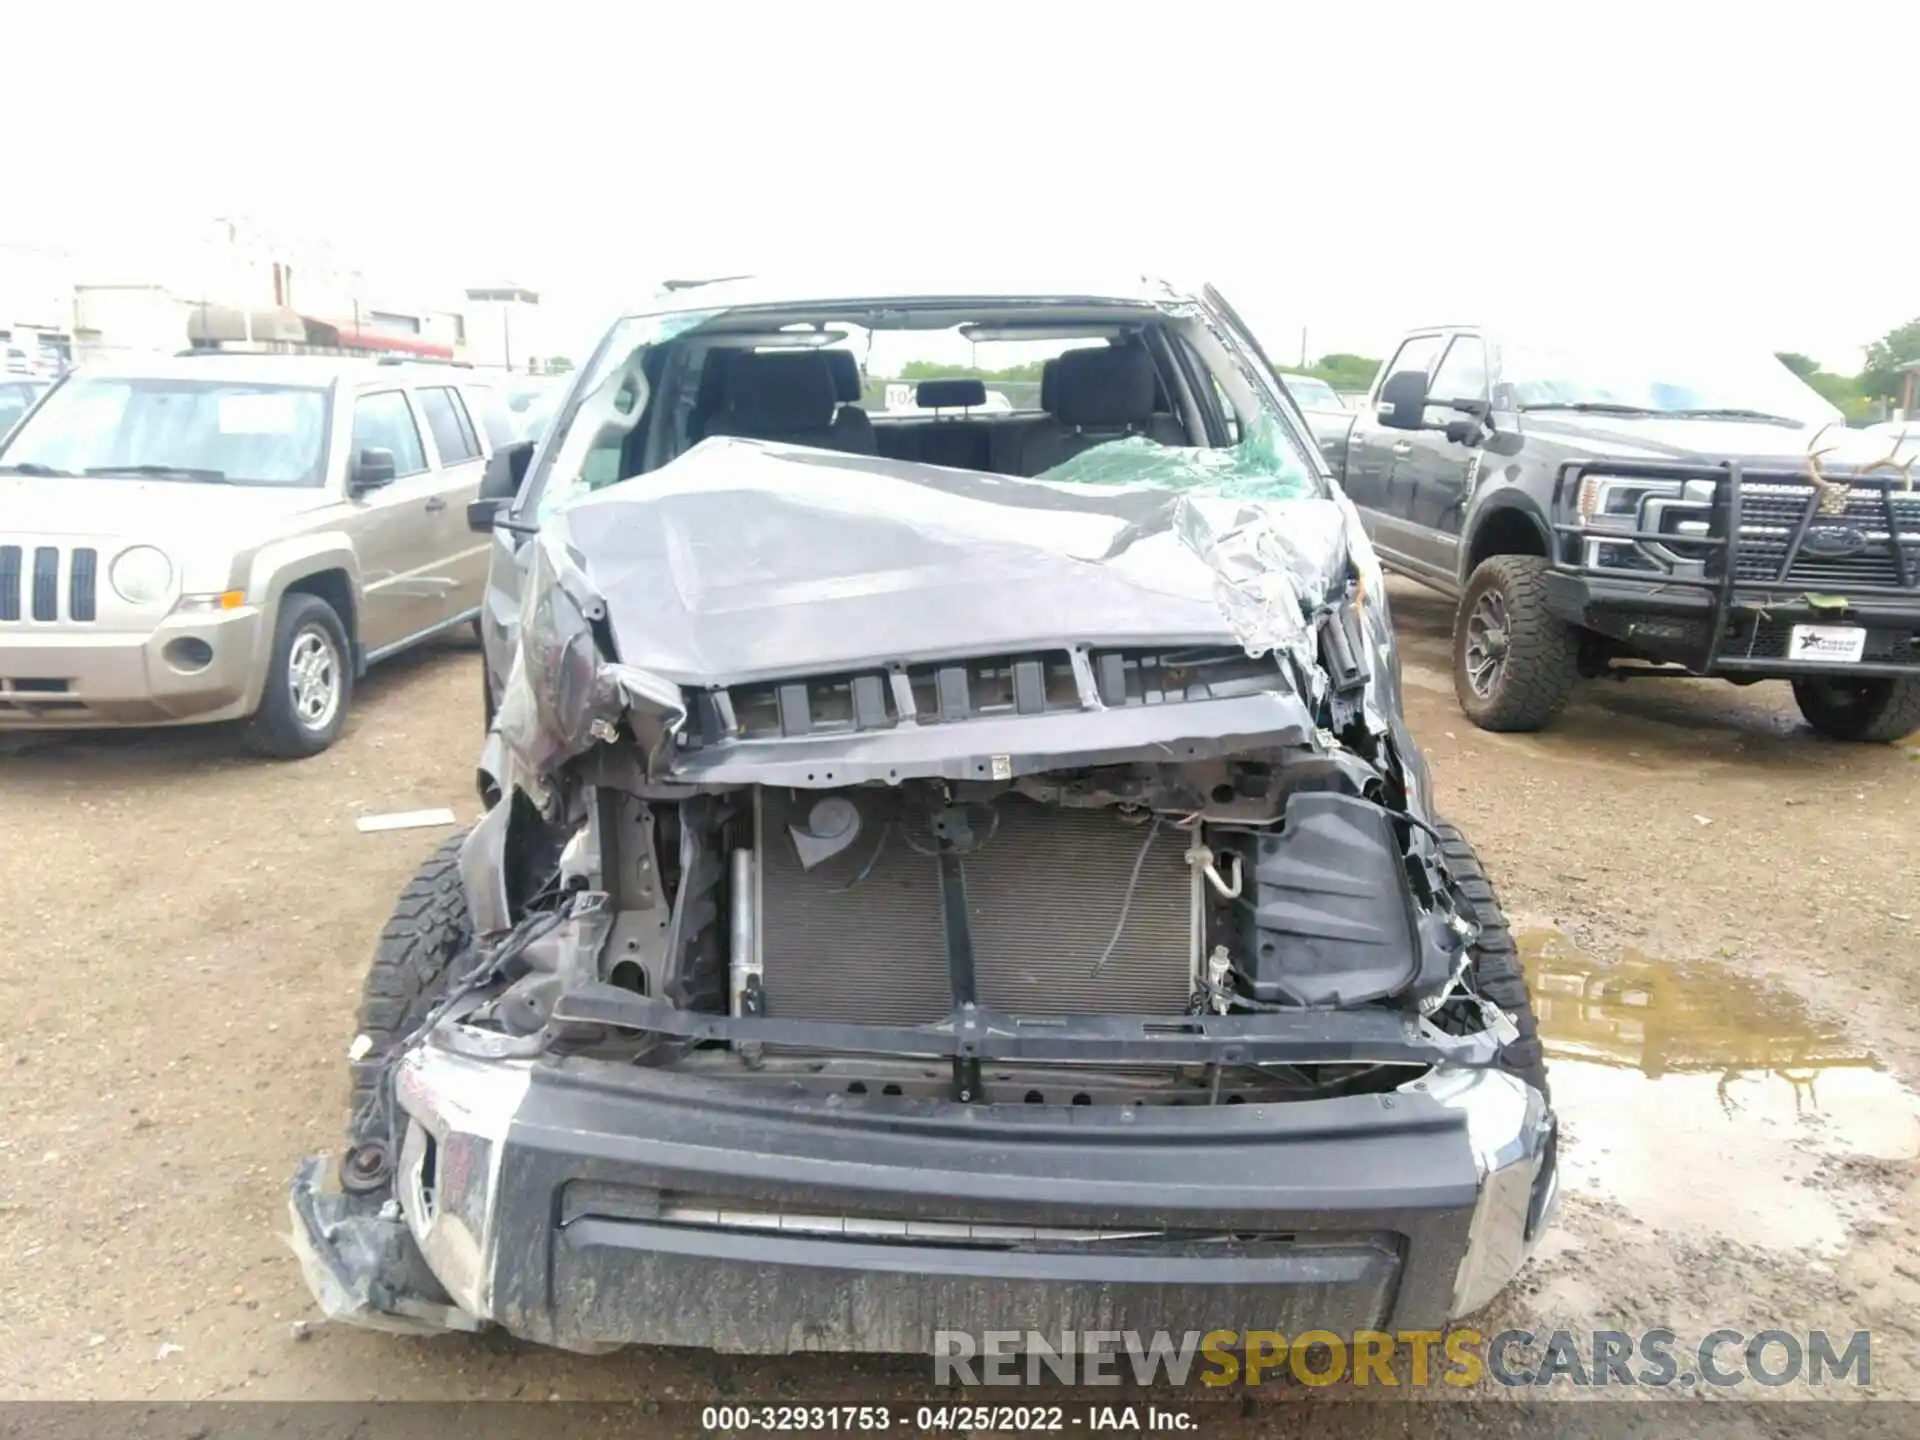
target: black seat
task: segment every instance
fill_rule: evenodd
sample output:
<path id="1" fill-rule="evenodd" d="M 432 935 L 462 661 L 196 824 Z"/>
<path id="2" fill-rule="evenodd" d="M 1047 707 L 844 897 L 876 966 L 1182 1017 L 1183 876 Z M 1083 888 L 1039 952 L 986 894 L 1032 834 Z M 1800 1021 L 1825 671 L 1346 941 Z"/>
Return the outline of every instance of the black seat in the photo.
<path id="1" fill-rule="evenodd" d="M 867 411 L 861 407 L 862 379 L 856 358 L 851 351 L 830 349 L 821 352 L 833 375 L 837 405 L 833 428 L 841 438 L 834 448 L 856 453 L 874 454 L 876 449 L 873 427 Z"/>
<path id="2" fill-rule="evenodd" d="M 1016 469 L 1023 476 L 1034 476 L 1096 445 L 1131 435 L 1144 435 L 1163 443 L 1186 443 L 1172 415 L 1156 414 L 1157 375 L 1151 356 L 1143 346 L 1127 345 L 1069 351 L 1057 357 L 1052 413 L 1022 432 Z"/>
<path id="3" fill-rule="evenodd" d="M 918 459 L 924 463 L 969 470 L 987 470 L 991 462 L 991 433 L 988 424 L 967 418 L 966 412 L 986 403 L 985 384 L 977 378 L 956 377 L 923 380 L 915 388 L 915 402 L 918 407 L 938 411 L 960 410 L 960 416 L 937 416 L 932 424 L 920 427 Z"/>
<path id="4" fill-rule="evenodd" d="M 771 440 L 858 453 L 873 453 L 870 426 L 863 437 L 838 426 L 835 378 L 824 355 L 816 353 L 741 352 L 727 365 L 724 382 L 726 402 L 706 428 L 706 434 Z"/>

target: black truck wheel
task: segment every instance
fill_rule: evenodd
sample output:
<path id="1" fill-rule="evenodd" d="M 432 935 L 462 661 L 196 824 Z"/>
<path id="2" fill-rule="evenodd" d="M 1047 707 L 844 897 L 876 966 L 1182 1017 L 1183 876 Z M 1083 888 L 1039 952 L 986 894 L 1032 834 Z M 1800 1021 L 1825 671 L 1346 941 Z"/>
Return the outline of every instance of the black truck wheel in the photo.
<path id="1" fill-rule="evenodd" d="M 1474 848 L 1457 828 L 1444 823 L 1436 825 L 1446 866 L 1471 908 L 1480 933 L 1471 951 L 1474 990 L 1506 1012 L 1518 1029 L 1517 1037 L 1504 1047 L 1499 1058 L 1500 1067 L 1538 1090 L 1544 1097 L 1549 1095 L 1544 1052 L 1529 991 L 1512 930 Z"/>
<path id="2" fill-rule="evenodd" d="M 385 1058 L 427 1018 L 455 978 L 456 961 L 471 948 L 472 926 L 458 863 L 465 832 L 446 841 L 428 858 L 402 892 L 380 936 L 364 983 L 352 1067 L 350 1136 L 358 1153 L 369 1145 L 385 1142 L 384 1127 L 378 1124 Z M 362 1172 L 375 1173 L 378 1167 L 369 1156 Z"/>
<path id="3" fill-rule="evenodd" d="M 332 745 L 342 731 L 353 690 L 352 651 L 337 611 L 319 596 L 296 592 L 283 596 L 275 621 L 275 632 L 260 704 L 241 734 L 245 744 L 256 753 L 272 758 L 295 759 L 314 755 Z"/>
<path id="4" fill-rule="evenodd" d="M 1892 743 L 1920 729 L 1920 677 L 1848 679 L 1821 677 L 1799 677 L 1791 681 L 1795 700 L 1806 722 L 1818 733 L 1843 741 Z"/>
<path id="5" fill-rule="evenodd" d="M 1457 611 L 1453 644 L 1455 693 L 1464 712 L 1480 728 L 1493 731 L 1531 731 L 1545 727 L 1565 708 L 1577 678 L 1579 631 L 1551 614 L 1546 607 L 1547 560 L 1534 556 L 1500 555 L 1484 560 L 1472 573 Z"/>

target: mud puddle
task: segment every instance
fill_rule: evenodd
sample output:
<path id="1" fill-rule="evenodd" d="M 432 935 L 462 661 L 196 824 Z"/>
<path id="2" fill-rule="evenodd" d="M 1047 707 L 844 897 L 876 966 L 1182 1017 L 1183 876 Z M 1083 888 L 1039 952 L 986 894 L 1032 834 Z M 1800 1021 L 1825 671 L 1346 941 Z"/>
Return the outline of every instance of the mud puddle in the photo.
<path id="1" fill-rule="evenodd" d="M 1754 1246 L 1835 1254 L 1846 1246 L 1852 1226 L 1879 1213 L 1858 1162 L 1910 1162 L 1920 1155 L 1920 1101 L 1840 1026 L 1817 1019 L 1798 999 L 1711 964 L 1679 965 L 1630 952 L 1609 965 L 1583 953 L 1555 931 L 1531 931 L 1519 937 L 1549 1059 L 1553 1099 L 1564 1124 L 1563 1183 L 1567 1194 L 1614 1203 L 1639 1222 L 1657 1229 L 1704 1230 Z"/>

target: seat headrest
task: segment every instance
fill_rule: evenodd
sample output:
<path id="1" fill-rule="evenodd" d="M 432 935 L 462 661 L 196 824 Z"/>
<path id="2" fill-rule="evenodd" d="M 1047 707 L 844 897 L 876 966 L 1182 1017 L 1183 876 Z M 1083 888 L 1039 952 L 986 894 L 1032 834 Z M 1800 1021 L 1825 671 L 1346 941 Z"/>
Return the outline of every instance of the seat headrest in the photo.
<path id="1" fill-rule="evenodd" d="M 1128 346 L 1074 350 L 1060 356 L 1056 382 L 1056 416 L 1062 424 L 1082 427 L 1145 426 L 1152 418 L 1155 396 L 1155 368 L 1145 348 Z"/>
<path id="2" fill-rule="evenodd" d="M 915 403 L 922 408 L 958 408 L 984 405 L 986 398 L 985 384 L 977 378 L 942 378 L 923 381 L 916 386 Z"/>
<path id="3" fill-rule="evenodd" d="M 742 352 L 728 365 L 726 414 L 732 423 L 746 424 L 757 428 L 796 430 L 828 427 L 833 421 L 835 405 L 835 380 L 823 355 L 807 353 L 766 353 Z"/>
<path id="4" fill-rule="evenodd" d="M 1057 378 L 1059 362 L 1056 358 L 1044 362 L 1041 369 L 1039 403 L 1041 410 L 1051 413 L 1055 410 L 1057 390 Z"/>
<path id="5" fill-rule="evenodd" d="M 833 376 L 837 401 L 850 404 L 859 402 L 862 392 L 862 382 L 857 359 L 851 351 L 830 349 L 819 352 L 826 362 Z"/>

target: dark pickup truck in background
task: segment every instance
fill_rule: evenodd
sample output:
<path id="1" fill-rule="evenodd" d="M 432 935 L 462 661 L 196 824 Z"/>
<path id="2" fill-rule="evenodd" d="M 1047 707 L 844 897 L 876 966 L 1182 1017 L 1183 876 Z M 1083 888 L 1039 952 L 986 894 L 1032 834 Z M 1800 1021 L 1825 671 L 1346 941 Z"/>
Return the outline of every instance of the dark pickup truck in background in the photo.
<path id="1" fill-rule="evenodd" d="M 1706 675 L 1741 683 L 1785 678 L 1810 726 L 1836 739 L 1892 742 L 1920 728 L 1920 490 L 1913 485 L 1920 447 L 1844 429 L 1839 413 L 1770 355 L 1683 354 L 1675 347 L 1512 337 L 1476 326 L 1413 330 L 1381 370 L 1366 404 L 1351 415 L 1309 414 L 1316 440 L 1361 516 L 1383 564 L 1458 600 L 1452 662 L 1457 695 L 1469 718 L 1486 730 L 1538 730 L 1560 713 L 1580 676 Z"/>

